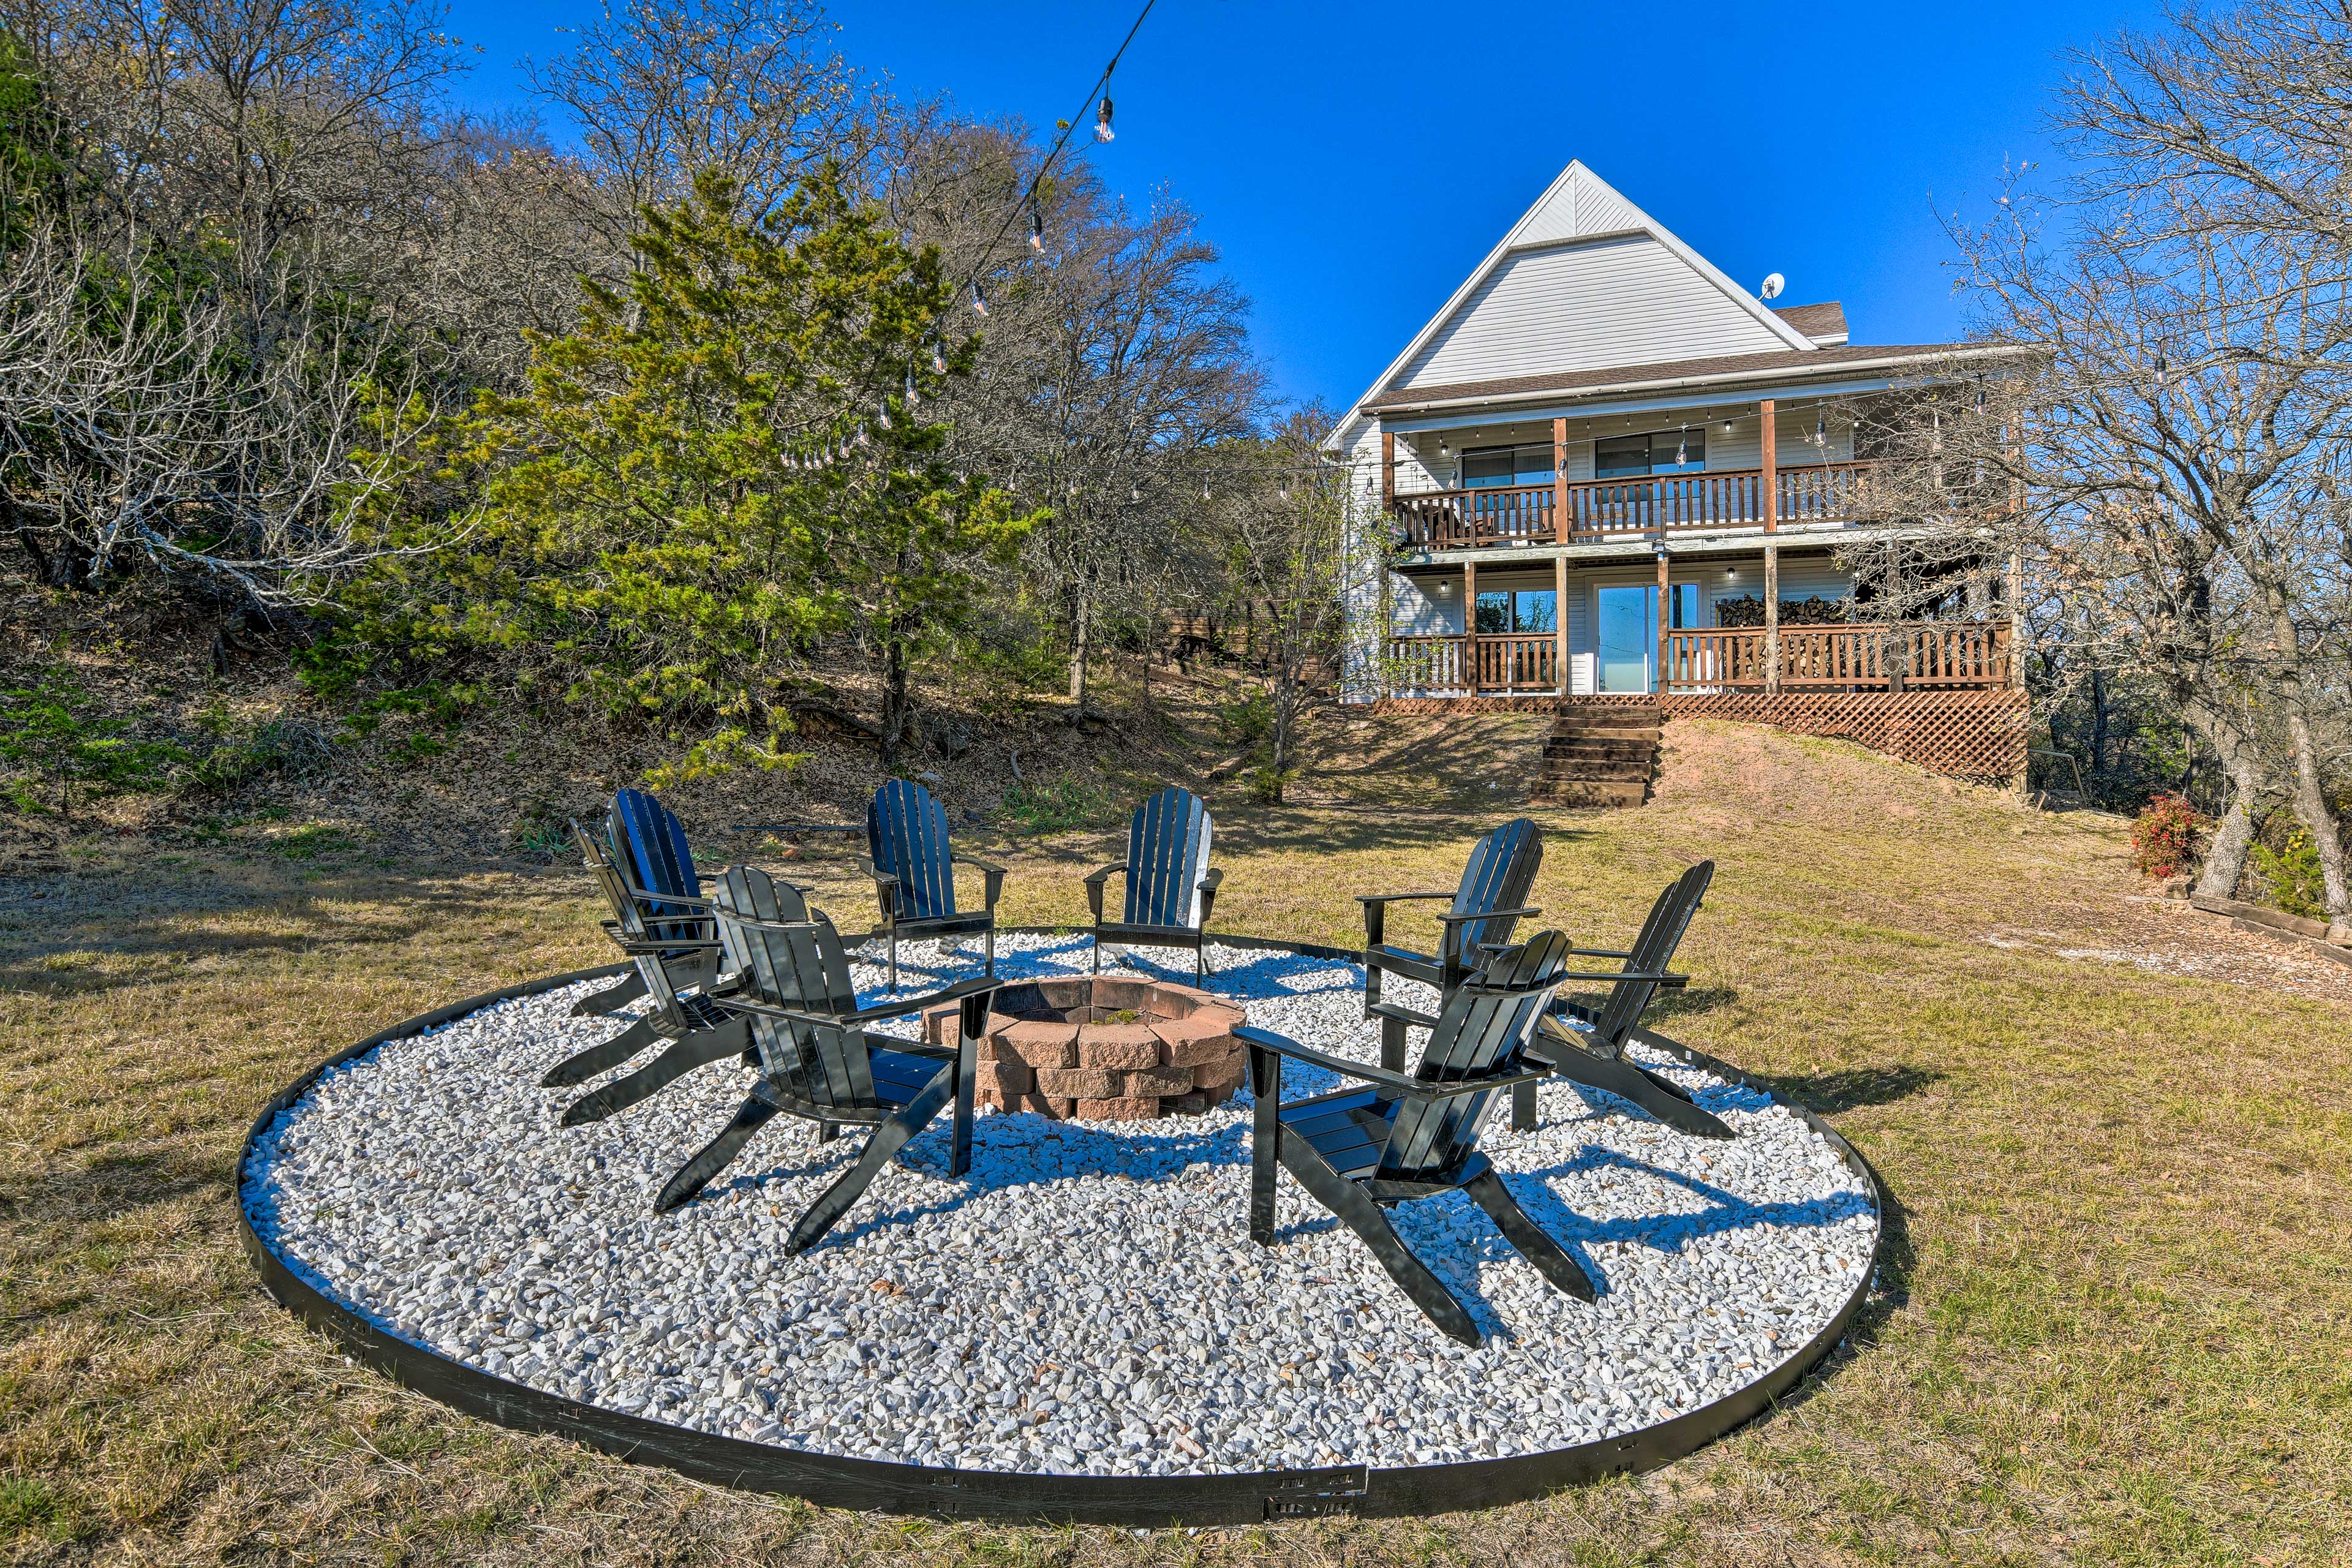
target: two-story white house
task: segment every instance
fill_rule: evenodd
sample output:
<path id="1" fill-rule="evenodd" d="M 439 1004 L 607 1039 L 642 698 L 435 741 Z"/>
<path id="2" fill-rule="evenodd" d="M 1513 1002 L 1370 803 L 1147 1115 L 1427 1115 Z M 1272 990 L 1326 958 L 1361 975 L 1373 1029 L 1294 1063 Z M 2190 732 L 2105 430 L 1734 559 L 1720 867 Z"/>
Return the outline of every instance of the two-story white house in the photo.
<path id="1" fill-rule="evenodd" d="M 1787 699 L 1978 692 L 1960 707 L 2001 712 L 2003 771 L 2022 771 L 2022 729 L 2008 606 L 1980 596 L 1965 619 L 1905 626 L 1822 624 L 1822 601 L 1852 603 L 1853 584 L 1839 550 L 1871 527 L 1869 454 L 1856 451 L 1856 409 L 1998 364 L 1996 352 L 1952 343 L 1883 346 L 1853 343 L 1840 303 L 1776 307 L 1734 281 L 1581 163 L 1571 163 L 1399 353 L 1328 437 L 1386 567 L 1367 574 L 1350 606 L 1353 695 L 1412 700 L 1640 699 L 1779 722 L 1837 706 Z"/>

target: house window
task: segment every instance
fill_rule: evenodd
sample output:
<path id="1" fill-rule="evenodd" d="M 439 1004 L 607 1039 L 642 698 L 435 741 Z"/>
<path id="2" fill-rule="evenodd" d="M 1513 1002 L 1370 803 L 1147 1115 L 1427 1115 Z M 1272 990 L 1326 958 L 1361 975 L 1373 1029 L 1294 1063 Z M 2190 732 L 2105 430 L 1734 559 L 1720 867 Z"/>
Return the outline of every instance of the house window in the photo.
<path id="1" fill-rule="evenodd" d="M 1556 602 L 1552 589 L 1511 591 L 1482 591 L 1477 595 L 1475 631 L 1485 635 L 1528 634 L 1552 634 L 1556 629 Z"/>
<path id="2" fill-rule="evenodd" d="M 1599 439 L 1595 445 L 1595 476 L 1601 479 L 1704 471 L 1706 465 L 1706 433 L 1703 427 Z"/>
<path id="3" fill-rule="evenodd" d="M 1531 446 L 1487 447 L 1465 450 L 1462 461 L 1463 488 L 1469 489 L 1500 486 L 1545 484 L 1552 482 L 1555 474 L 1553 447 L 1549 444 Z"/>

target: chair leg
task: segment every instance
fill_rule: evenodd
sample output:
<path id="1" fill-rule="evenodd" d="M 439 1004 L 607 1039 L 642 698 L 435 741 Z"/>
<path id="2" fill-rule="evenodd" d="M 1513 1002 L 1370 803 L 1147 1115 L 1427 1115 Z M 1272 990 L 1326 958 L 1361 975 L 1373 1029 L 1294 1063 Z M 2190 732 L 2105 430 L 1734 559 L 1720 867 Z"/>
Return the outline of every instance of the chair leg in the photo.
<path id="1" fill-rule="evenodd" d="M 746 1099 L 726 1129 L 677 1171 L 656 1197 L 654 1206 L 656 1213 L 667 1213 L 690 1201 L 732 1161 L 757 1131 L 778 1113 L 777 1108 L 756 1097 Z"/>
<path id="2" fill-rule="evenodd" d="M 818 1139 L 819 1143 L 828 1143 L 837 1140 L 842 1134 L 842 1126 L 838 1123 L 827 1121 L 819 1123 Z"/>
<path id="3" fill-rule="evenodd" d="M 1090 946 L 1090 973 L 1099 974 L 1101 940 L 1097 932 L 1093 938 Z"/>
<path id="4" fill-rule="evenodd" d="M 1577 1049 L 1561 1049 L 1554 1074 L 1570 1081 L 1618 1095 L 1662 1122 L 1692 1135 L 1728 1141 L 1738 1136 L 1731 1127 L 1694 1103 L 1683 1090 L 1621 1058 L 1604 1058 Z"/>
<path id="5" fill-rule="evenodd" d="M 599 1121 L 637 1103 L 694 1069 L 740 1053 L 750 1039 L 747 1021 L 738 1018 L 713 1029 L 695 1031 L 677 1042 L 643 1068 L 586 1095 L 564 1111 L 562 1125 L 575 1126 Z"/>
<path id="6" fill-rule="evenodd" d="M 1534 1131 L 1538 1125 L 1536 1084 L 1523 1083 L 1513 1087 L 1511 1128 L 1520 1131 Z"/>
<path id="7" fill-rule="evenodd" d="M 612 1037 L 581 1051 L 551 1068 L 540 1081 L 543 1088 L 562 1088 L 580 1083 L 629 1059 L 651 1045 L 665 1038 L 653 1016 L 639 1019 Z"/>
<path id="8" fill-rule="evenodd" d="M 614 984 L 580 999 L 570 1011 L 573 1016 L 584 1016 L 608 1014 L 646 994 L 648 988 L 642 975 L 632 973 Z"/>
<path id="9" fill-rule="evenodd" d="M 949 1068 L 937 1074 L 915 1098 L 895 1114 L 876 1127 L 855 1164 L 820 1194 L 792 1231 L 787 1248 L 797 1254 L 814 1245 L 852 1207 L 883 1166 L 919 1132 L 949 1100 L 953 1090 L 954 1068 Z"/>
<path id="10" fill-rule="evenodd" d="M 1476 1348 L 1483 1340 L 1467 1310 L 1402 1241 L 1381 1209 L 1358 1185 L 1339 1176 L 1301 1142 L 1285 1141 L 1280 1149 L 1283 1165 L 1318 1199 L 1362 1240 L 1392 1279 L 1440 1330 L 1457 1342 Z"/>
<path id="11" fill-rule="evenodd" d="M 1381 1065 L 1384 1069 L 1392 1072 L 1403 1072 L 1406 1068 L 1406 1026 L 1403 1020 L 1384 1015 L 1381 1018 Z"/>
<path id="12" fill-rule="evenodd" d="M 888 956 L 888 988 L 895 995 L 898 987 L 898 934 L 893 922 L 887 938 Z"/>
<path id="13" fill-rule="evenodd" d="M 994 979 L 995 946 L 995 931 L 992 922 L 986 928 L 984 938 L 984 973 L 987 978 Z"/>
<path id="14" fill-rule="evenodd" d="M 1547 1234 L 1535 1225 L 1509 1193 L 1497 1173 L 1490 1168 L 1465 1184 L 1464 1191 L 1494 1220 L 1507 1240 L 1558 1289 L 1589 1303 L 1597 1296 L 1588 1274 Z"/>
<path id="15" fill-rule="evenodd" d="M 1254 1242 L 1265 1247 L 1275 1246 L 1276 1174 L 1280 1140 L 1278 1095 L 1263 1085 L 1255 1090 L 1252 1140 L 1252 1183 L 1249 1232 Z"/>

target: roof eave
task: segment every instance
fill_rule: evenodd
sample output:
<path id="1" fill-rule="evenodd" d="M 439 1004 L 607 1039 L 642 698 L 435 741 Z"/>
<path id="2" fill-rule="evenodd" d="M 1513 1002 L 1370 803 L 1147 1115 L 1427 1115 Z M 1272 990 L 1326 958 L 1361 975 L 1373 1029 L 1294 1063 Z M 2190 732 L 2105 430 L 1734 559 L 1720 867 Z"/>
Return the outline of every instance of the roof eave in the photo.
<path id="1" fill-rule="evenodd" d="M 1719 373 L 1714 375 L 1658 377 L 1577 387 L 1543 389 L 1384 405 L 1360 404 L 1351 416 L 1373 418 L 1485 405 L 1576 402 L 1691 388 L 1717 388 L 1752 383 L 1843 374 L 1927 364 L 1952 360 L 1990 360 L 2018 356 L 2028 351 L 2014 345 L 1973 345 L 1944 353 L 1842 361 L 1820 365 L 1789 364 Z"/>

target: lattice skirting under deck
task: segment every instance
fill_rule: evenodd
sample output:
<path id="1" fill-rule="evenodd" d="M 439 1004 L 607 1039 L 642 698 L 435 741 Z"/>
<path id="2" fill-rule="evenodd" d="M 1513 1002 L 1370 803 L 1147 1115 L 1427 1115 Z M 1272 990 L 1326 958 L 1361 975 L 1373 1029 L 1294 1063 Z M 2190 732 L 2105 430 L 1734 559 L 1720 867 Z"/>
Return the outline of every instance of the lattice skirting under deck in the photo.
<path id="1" fill-rule="evenodd" d="M 1700 716 L 1769 725 L 1792 732 L 1844 739 L 1946 776 L 2007 784 L 2023 774 L 2026 763 L 2028 697 L 2022 689 L 2006 689 L 1886 692 L 1769 694 L 1754 692 L 1592 695 L 1568 698 L 1525 696 L 1382 699 L 1370 706 L 1373 713 L 1498 712 L 1559 713 L 1591 707 L 1654 707 L 1668 716 Z"/>

